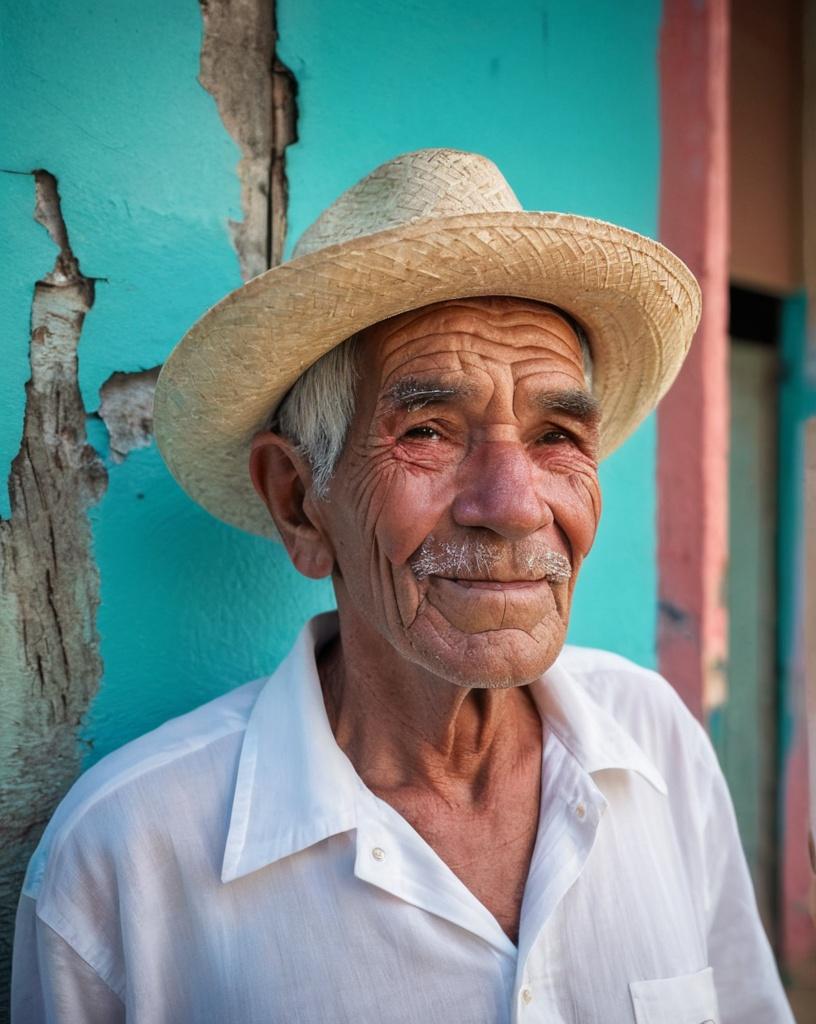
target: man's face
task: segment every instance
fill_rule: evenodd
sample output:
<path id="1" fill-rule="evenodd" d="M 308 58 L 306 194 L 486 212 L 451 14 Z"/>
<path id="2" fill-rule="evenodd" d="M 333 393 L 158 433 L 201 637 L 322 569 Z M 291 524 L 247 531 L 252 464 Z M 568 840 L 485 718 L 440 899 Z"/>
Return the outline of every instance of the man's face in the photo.
<path id="1" fill-rule="evenodd" d="M 577 572 L 594 539 L 601 510 L 596 459 L 597 405 L 586 389 L 581 345 L 572 327 L 554 310 L 530 301 L 498 298 L 451 301 L 414 311 L 368 329 L 361 338 L 356 407 L 347 442 L 319 515 L 336 556 L 334 579 L 341 611 L 384 636 L 399 655 L 456 684 L 497 688 L 529 682 L 548 668 L 563 645 Z"/>

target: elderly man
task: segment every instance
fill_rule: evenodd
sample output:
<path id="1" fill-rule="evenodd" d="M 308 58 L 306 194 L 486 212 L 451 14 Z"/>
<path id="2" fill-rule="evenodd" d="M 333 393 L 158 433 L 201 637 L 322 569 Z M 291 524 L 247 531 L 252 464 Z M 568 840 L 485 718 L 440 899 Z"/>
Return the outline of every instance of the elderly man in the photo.
<path id="1" fill-rule="evenodd" d="M 55 815 L 29 869 L 19 914 L 14 983 L 17 1020 L 173 1022 L 568 1022 L 576 1024 L 772 1024 L 792 1021 L 757 913 L 728 794 L 708 739 L 665 681 L 613 654 L 564 647 L 573 591 L 601 515 L 597 461 L 630 433 L 672 382 L 698 322 L 699 293 L 688 270 L 660 245 L 625 230 L 583 218 L 523 212 L 494 165 L 475 155 L 435 150 L 402 156 L 378 169 L 338 200 L 307 233 L 292 261 L 252 281 L 208 313 L 174 351 L 161 374 L 156 401 L 156 437 L 172 471 L 195 500 L 238 527 L 280 538 L 301 574 L 333 578 L 338 610 L 307 625 L 282 667 L 125 747 L 81 778 Z"/>

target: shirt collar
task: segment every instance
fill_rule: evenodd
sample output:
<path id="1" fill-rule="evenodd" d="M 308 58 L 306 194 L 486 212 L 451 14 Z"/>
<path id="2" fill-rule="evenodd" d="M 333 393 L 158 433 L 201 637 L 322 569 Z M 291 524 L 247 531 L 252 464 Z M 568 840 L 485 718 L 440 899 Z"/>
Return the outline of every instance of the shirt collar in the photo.
<path id="1" fill-rule="evenodd" d="M 655 765 L 628 731 L 604 708 L 594 700 L 581 683 L 565 666 L 566 657 L 562 654 L 540 680 L 530 685 L 531 693 L 542 718 L 588 774 L 614 769 L 633 771 L 642 777 L 664 796 L 668 793 L 666 782 Z"/>
<path id="2" fill-rule="evenodd" d="M 356 797 L 362 783 L 354 768 L 335 740 L 326 714 L 316 663 L 316 654 L 338 630 L 337 613 L 326 613 L 311 620 L 300 633 L 292 650 L 262 688 L 250 715 L 242 744 L 221 874 L 222 882 L 229 882 L 329 837 L 356 827 Z"/>
<path id="3" fill-rule="evenodd" d="M 240 755 L 221 873 L 222 882 L 232 881 L 337 834 L 356 828 L 358 799 L 365 787 L 348 758 L 336 743 L 325 711 L 315 655 L 338 631 L 337 614 L 332 612 L 315 617 L 303 629 L 290 653 L 261 689 L 248 721 Z M 588 774 L 612 768 L 635 771 L 665 796 L 667 789 L 661 774 L 626 730 L 587 693 L 559 660 L 530 689 L 542 718 Z"/>

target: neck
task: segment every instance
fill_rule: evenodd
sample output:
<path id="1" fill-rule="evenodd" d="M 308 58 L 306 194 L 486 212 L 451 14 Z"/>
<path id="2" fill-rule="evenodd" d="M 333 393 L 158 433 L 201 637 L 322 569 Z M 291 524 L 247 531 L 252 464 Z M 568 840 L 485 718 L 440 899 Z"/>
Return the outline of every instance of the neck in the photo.
<path id="1" fill-rule="evenodd" d="M 318 666 L 328 717 L 336 739 L 367 786 L 381 795 L 405 788 L 430 790 L 447 799 L 476 804 L 489 801 L 503 779 L 540 757 L 541 721 L 526 687 L 499 689 L 469 688 L 454 684 L 398 656 L 388 642 L 340 607 L 340 635 L 321 655 Z"/>

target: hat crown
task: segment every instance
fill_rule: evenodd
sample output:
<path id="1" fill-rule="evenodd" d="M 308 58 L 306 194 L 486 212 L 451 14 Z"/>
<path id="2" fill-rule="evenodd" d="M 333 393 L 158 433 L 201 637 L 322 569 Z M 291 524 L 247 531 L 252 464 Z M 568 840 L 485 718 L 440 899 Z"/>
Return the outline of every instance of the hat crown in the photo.
<path id="1" fill-rule="evenodd" d="M 345 192 L 304 232 L 294 249 L 293 257 L 300 257 L 335 244 L 343 243 L 418 220 L 474 213 L 521 211 L 522 206 L 494 162 L 477 154 L 449 149 L 425 149 L 401 155 L 383 164 Z"/>

